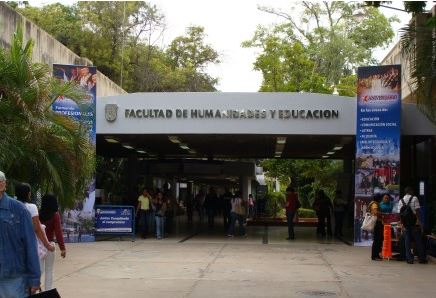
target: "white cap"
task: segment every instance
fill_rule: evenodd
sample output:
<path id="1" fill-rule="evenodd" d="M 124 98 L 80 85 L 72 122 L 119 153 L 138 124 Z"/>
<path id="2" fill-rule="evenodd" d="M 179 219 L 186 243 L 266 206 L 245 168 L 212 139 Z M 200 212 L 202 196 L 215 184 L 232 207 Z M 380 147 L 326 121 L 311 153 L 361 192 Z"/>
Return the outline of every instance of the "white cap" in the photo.
<path id="1" fill-rule="evenodd" d="M 6 177 L 4 173 L 1 171 L 0 172 L 0 181 L 6 181 Z"/>

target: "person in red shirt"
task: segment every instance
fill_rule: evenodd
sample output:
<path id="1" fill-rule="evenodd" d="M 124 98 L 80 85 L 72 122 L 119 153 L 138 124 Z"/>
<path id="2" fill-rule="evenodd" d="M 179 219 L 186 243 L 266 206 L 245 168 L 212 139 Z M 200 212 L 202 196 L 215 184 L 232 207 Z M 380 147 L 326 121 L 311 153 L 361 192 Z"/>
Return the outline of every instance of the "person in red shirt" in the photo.
<path id="1" fill-rule="evenodd" d="M 294 240 L 295 238 L 294 227 L 294 223 L 293 221 L 295 214 L 300 206 L 300 205 L 297 194 L 295 192 L 293 187 L 288 187 L 286 190 L 287 196 L 287 200 L 285 206 L 287 219 L 288 229 L 288 236 L 285 240 Z"/>
<path id="2" fill-rule="evenodd" d="M 40 213 L 40 222 L 46 226 L 46 230 L 45 230 L 47 237 L 50 242 L 54 242 L 54 238 L 56 235 L 56 240 L 61 251 L 62 258 L 65 258 L 66 254 L 66 250 L 64 242 L 61 224 L 61 220 L 60 215 L 58 211 L 58 204 L 56 196 L 52 194 L 45 194 L 42 198 Z M 50 250 L 42 260 L 41 258 L 41 271 L 45 276 L 45 281 L 44 285 L 46 290 L 53 289 L 53 272 L 55 256 L 55 252 L 50 252 Z"/>

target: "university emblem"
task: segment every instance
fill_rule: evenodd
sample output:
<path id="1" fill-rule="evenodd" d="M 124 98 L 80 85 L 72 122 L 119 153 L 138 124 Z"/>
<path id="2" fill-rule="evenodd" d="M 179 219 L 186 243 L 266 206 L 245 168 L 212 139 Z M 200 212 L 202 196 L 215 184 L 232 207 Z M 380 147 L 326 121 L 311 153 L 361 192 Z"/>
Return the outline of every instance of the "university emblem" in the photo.
<path id="1" fill-rule="evenodd" d="M 106 104 L 105 109 L 105 117 L 108 122 L 113 122 L 116 120 L 117 116 L 118 106 L 115 104 Z"/>

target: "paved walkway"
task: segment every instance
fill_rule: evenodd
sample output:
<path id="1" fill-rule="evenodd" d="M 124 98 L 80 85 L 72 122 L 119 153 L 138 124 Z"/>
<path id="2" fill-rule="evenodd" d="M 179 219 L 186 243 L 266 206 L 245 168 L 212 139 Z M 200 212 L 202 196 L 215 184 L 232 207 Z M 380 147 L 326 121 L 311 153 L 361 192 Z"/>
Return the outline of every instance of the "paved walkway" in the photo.
<path id="1" fill-rule="evenodd" d="M 435 296 L 434 284 L 436 273 L 436 266 L 432 263 L 425 265 L 418 264 L 410 265 L 403 262 L 391 261 L 371 261 L 369 248 L 353 247 L 334 240 L 318 240 L 313 237 L 313 228 L 298 228 L 296 241 L 286 241 L 286 227 L 267 228 L 250 226 L 247 237 L 226 238 L 220 233 L 193 233 L 190 238 L 185 235 L 175 236 L 161 240 L 149 239 L 137 239 L 134 243 L 130 239 L 102 241 L 91 243 L 67 244 L 67 259 L 56 259 L 55 270 L 55 284 L 63 297 L 248 297 L 431 297 Z"/>

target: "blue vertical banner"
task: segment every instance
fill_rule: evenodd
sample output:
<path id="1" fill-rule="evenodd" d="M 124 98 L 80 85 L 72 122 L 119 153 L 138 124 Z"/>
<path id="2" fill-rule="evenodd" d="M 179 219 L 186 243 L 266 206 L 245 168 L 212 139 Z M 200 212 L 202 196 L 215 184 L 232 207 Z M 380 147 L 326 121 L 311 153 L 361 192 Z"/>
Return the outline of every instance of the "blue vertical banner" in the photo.
<path id="1" fill-rule="evenodd" d="M 354 227 L 354 243 L 358 246 L 369 246 L 372 242 L 372 236 L 370 232 L 360 230 L 363 220 L 371 201 L 379 201 L 384 223 L 397 222 L 398 214 L 397 206 L 399 201 L 400 149 L 401 107 L 401 65 L 385 65 L 381 66 L 361 67 L 358 70 L 357 101 L 356 152 L 355 165 L 355 204 Z"/>
<path id="2" fill-rule="evenodd" d="M 53 64 L 53 74 L 55 78 L 66 81 L 74 81 L 85 90 L 87 94 L 86 98 L 76 101 L 70 99 L 65 97 L 60 97 L 53 103 L 52 108 L 55 112 L 66 115 L 78 121 L 80 120 L 82 124 L 86 126 L 91 143 L 95 146 L 96 142 L 96 117 L 95 119 L 96 108 L 97 69 L 93 66 Z M 63 229 L 66 242 L 71 242 L 92 241 L 95 239 L 94 234 L 94 222 L 95 216 L 94 212 L 95 196 L 95 176 L 85 193 L 83 202 L 77 202 L 76 207 L 72 210 L 66 210 L 63 215 Z"/>

